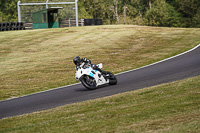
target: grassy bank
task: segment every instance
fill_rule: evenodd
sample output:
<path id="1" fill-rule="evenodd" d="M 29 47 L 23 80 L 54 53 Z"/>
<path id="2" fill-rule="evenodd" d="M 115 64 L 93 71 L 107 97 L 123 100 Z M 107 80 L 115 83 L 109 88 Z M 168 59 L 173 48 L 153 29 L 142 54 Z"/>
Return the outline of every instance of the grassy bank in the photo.
<path id="1" fill-rule="evenodd" d="M 0 100 L 7 99 L 33 93 L 71 84 L 76 82 L 74 78 L 74 65 L 72 62 L 73 57 L 77 55 L 91 59 L 94 64 L 102 62 L 104 65 L 104 69 L 116 73 L 146 65 L 157 61 L 177 54 L 185 51 L 200 43 L 199 37 L 200 35 L 200 29 L 170 28 L 163 28 L 134 26 L 124 26 L 120 25 L 118 26 L 99 26 L 72 28 L 68 28 L 36 30 L 16 31 L 0 32 Z"/>
<path id="2" fill-rule="evenodd" d="M 34 132 L 49 133 L 57 132 L 76 133 L 84 133 L 117 132 L 164 132 L 177 133 L 196 132 L 200 132 L 200 96 L 199 98 L 200 90 L 200 76 L 191 78 L 180 81 L 165 84 L 157 86 L 134 91 L 103 98 L 64 106 L 49 110 L 29 114 L 0 120 L 0 132 L 5 133 L 9 132 L 16 133 L 30 133 Z"/>

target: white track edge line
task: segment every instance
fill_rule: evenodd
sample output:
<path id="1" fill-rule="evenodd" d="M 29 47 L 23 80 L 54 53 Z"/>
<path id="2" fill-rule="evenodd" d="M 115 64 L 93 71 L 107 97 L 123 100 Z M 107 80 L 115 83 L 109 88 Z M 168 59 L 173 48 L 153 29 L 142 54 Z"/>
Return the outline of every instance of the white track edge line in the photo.
<path id="1" fill-rule="evenodd" d="M 200 48 L 200 44 L 199 44 L 193 48 L 182 53 L 168 58 L 166 59 L 164 59 L 160 61 L 154 63 L 144 66 L 143 66 L 139 68 L 134 69 L 119 73 L 118 73 L 114 75 L 118 75 L 134 71 L 145 68 L 151 66 L 156 65 L 154 64 L 158 64 L 165 61 L 172 59 L 185 54 L 190 52 L 198 48 L 199 46 Z M 55 88 L 43 91 L 36 93 L 26 95 L 18 97 L 5 100 L 1 101 L 0 102 L 3 102 L 12 100 L 25 97 L 38 94 L 51 91 L 54 90 L 61 89 L 67 87 L 68 87 L 72 86 L 77 85 L 82 83 L 74 83 L 76 84 L 72 84 L 70 85 L 64 86 L 57 88 Z"/>
<path id="2" fill-rule="evenodd" d="M 12 100 L 25 97 L 34 95 L 42 93 L 51 91 L 64 88 L 67 87 L 68 87 L 72 86 L 77 85 L 82 83 L 77 83 L 73 84 L 65 86 L 60 87 L 47 90 L 35 93 L 26 95 L 13 98 L 12 98 L 5 100 L 0 101 L 1 102 L 9 101 Z"/>
<path id="3" fill-rule="evenodd" d="M 198 48 L 199 46 L 200 48 L 200 44 L 198 44 L 198 45 L 191 49 L 177 55 L 170 57 L 166 59 L 161 60 L 157 62 L 144 66 L 134 69 L 123 72 L 116 74 L 114 75 L 118 75 L 130 72 L 145 68 L 151 66 L 161 63 L 166 61 L 177 57 L 188 53 Z"/>

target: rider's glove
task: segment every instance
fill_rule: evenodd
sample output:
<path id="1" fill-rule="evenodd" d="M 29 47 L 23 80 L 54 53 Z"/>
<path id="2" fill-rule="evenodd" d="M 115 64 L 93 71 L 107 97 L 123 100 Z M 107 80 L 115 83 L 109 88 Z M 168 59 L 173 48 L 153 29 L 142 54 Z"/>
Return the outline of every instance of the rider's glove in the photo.
<path id="1" fill-rule="evenodd" d="M 87 59 L 85 58 L 82 59 L 84 60 L 82 61 L 87 62 Z"/>
<path id="2" fill-rule="evenodd" d="M 89 59 L 85 58 L 81 59 L 83 60 L 83 62 L 91 64 L 91 61 Z"/>
<path id="3" fill-rule="evenodd" d="M 91 64 L 93 69 L 98 70 L 99 70 L 98 66 L 94 65 L 96 64 Z"/>

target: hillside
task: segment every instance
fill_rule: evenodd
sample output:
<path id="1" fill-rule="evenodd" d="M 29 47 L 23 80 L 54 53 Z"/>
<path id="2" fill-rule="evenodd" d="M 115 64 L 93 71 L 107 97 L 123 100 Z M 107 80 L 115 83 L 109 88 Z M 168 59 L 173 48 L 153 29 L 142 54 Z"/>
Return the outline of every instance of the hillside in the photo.
<path id="1" fill-rule="evenodd" d="M 37 92 L 70 84 L 75 83 L 74 74 L 74 65 L 72 61 L 73 57 L 77 55 L 91 59 L 93 63 L 103 62 L 104 66 L 104 70 L 108 70 L 116 73 L 140 67 L 178 54 L 192 48 L 200 43 L 199 37 L 200 31 L 198 28 L 171 28 L 151 27 L 128 25 L 113 25 L 111 26 L 99 26 L 71 28 L 48 29 L 36 30 L 14 31 L 0 32 L 0 100 L 7 99 Z M 30 132 L 98 132 L 196 132 L 200 132 L 200 113 L 199 109 L 200 77 L 192 77 L 192 78 L 134 91 L 103 98 L 65 106 L 15 117 L 0 119 L 0 133 L 15 132 L 25 133 Z"/>
<path id="2" fill-rule="evenodd" d="M 20 96 L 34 93 L 71 84 L 77 82 L 74 78 L 74 65 L 72 61 L 73 57 L 78 55 L 81 57 L 86 57 L 91 60 L 95 64 L 102 62 L 104 65 L 104 70 L 110 71 L 116 73 L 140 67 L 167 58 L 185 51 L 192 48 L 200 43 L 199 37 L 200 33 L 199 29 L 169 28 L 158 28 L 154 27 L 132 26 L 133 25 L 125 26 L 114 26 L 95 26 L 89 27 L 67 28 L 36 30 L 14 31 L 0 32 L 0 74 L 1 78 L 0 83 L 0 100 L 7 99 Z"/>
<path id="3" fill-rule="evenodd" d="M 103 19 L 104 24 L 127 24 L 144 25 L 153 26 L 176 27 L 200 27 L 200 0 L 194 0 L 190 1 L 186 0 L 175 0 L 177 1 L 171 0 L 111 0 L 113 1 L 107 0 L 79 0 L 78 4 L 79 10 L 79 18 L 98 18 Z M 0 0 L 0 22 L 17 22 L 17 0 Z M 72 11 L 73 6 L 55 5 L 53 6 L 62 6 L 69 9 L 68 13 L 60 13 L 63 14 L 59 17 L 65 19 L 74 18 L 73 13 L 73 9 Z M 26 16 L 28 13 L 31 20 L 31 12 L 34 12 L 33 8 L 38 8 L 36 7 L 30 7 L 26 6 L 24 10 L 22 8 L 22 17 L 28 17 Z M 20 0 L 25 3 L 30 2 L 44 2 L 47 0 Z M 48 2 L 52 2 L 73 1 L 75 0 L 51 0 Z M 40 8 L 46 8 L 45 7 Z"/>

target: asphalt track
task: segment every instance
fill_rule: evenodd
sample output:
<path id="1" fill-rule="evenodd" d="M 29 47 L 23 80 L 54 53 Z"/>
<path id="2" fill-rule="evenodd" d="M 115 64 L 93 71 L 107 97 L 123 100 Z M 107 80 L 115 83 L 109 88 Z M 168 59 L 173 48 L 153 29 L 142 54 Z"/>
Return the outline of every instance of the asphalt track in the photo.
<path id="1" fill-rule="evenodd" d="M 165 83 L 183 79 L 195 76 L 200 75 L 200 44 L 192 49 L 186 52 L 168 59 L 137 69 L 118 74 L 117 73 L 118 84 L 113 86 L 105 86 L 95 90 L 90 91 L 86 89 L 80 84 L 76 84 L 63 87 L 51 90 L 21 97 L 3 101 L 0 101 L 0 119 L 13 116 L 44 110 L 68 104 L 89 100 L 108 96 L 116 94 L 134 90 Z"/>

